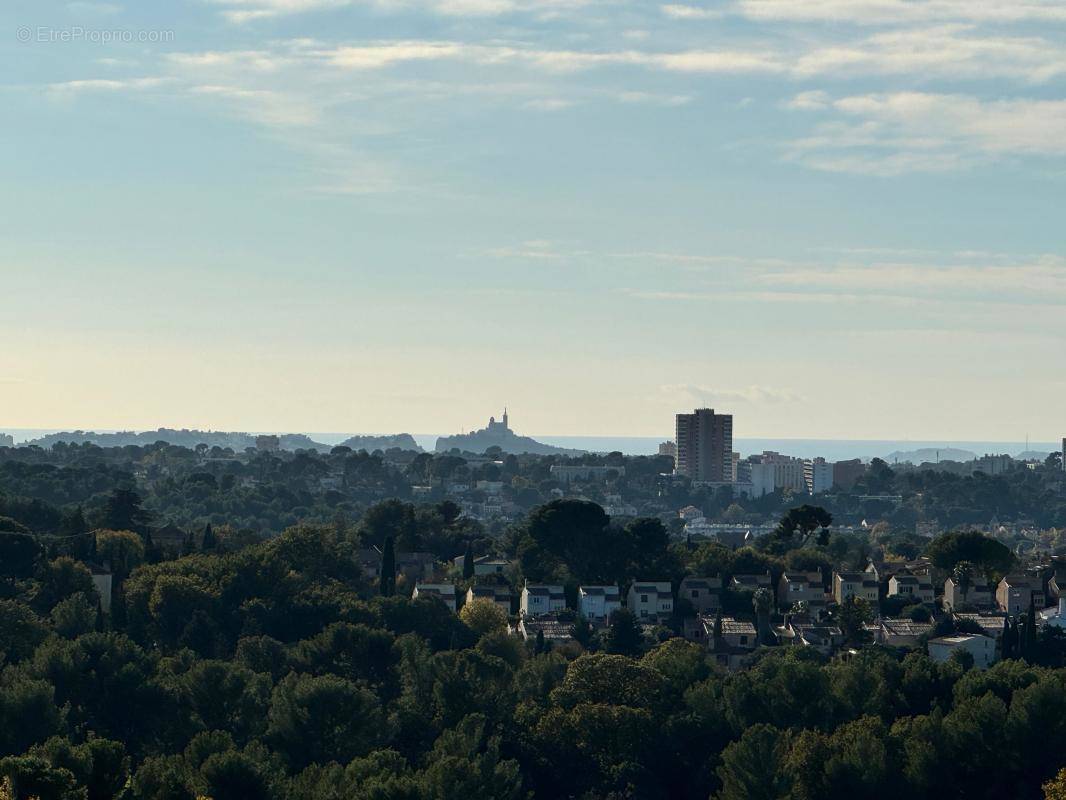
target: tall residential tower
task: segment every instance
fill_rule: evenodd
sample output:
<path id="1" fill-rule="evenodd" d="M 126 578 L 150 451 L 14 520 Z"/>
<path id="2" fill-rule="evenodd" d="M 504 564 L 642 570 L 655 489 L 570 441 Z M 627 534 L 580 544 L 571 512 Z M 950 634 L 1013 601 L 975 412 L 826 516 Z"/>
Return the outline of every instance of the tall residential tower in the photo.
<path id="1" fill-rule="evenodd" d="M 677 474 L 686 476 L 695 481 L 716 482 L 732 482 L 733 475 L 732 415 L 716 414 L 714 409 L 696 409 L 692 414 L 676 414 L 676 445 L 675 470 Z"/>

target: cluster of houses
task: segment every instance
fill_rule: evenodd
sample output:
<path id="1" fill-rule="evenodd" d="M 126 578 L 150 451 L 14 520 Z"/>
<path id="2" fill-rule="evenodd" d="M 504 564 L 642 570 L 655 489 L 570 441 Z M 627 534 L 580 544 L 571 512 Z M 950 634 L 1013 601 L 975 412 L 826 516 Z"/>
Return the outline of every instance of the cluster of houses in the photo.
<path id="1" fill-rule="evenodd" d="M 953 576 L 944 580 L 942 594 L 937 593 L 930 565 L 922 561 L 907 563 L 872 561 L 863 572 L 833 572 L 827 584 L 821 571 L 786 571 L 775 580 L 770 573 L 734 575 L 725 580 L 720 576 L 686 576 L 676 588 L 667 580 L 635 580 L 624 593 L 615 585 L 583 585 L 577 588 L 576 602 L 569 604 L 563 586 L 527 582 L 515 598 L 505 581 L 470 586 L 463 599 L 467 603 L 483 598 L 491 600 L 515 620 L 511 631 L 526 640 L 538 638 L 561 645 L 572 640 L 575 617 L 583 617 L 594 629 L 606 626 L 614 612 L 626 606 L 646 632 L 666 623 L 675 626 L 687 639 L 705 644 L 717 662 L 726 668 L 742 668 L 761 645 L 812 647 L 827 656 L 846 651 L 844 634 L 829 611 L 852 597 L 864 599 L 877 616 L 864 626 L 868 641 L 892 647 L 911 648 L 926 646 L 932 659 L 943 662 L 964 651 L 980 669 L 995 663 L 1007 616 L 1026 614 L 1031 605 L 1039 611 L 1042 624 L 1066 626 L 1066 592 L 1059 596 L 1055 576 L 1048 582 L 1033 574 L 1006 575 L 994 588 L 979 576 L 961 586 Z M 434 597 L 454 611 L 458 600 L 454 583 L 415 579 L 413 597 Z M 728 592 L 753 597 L 762 589 L 763 610 L 753 603 L 751 613 L 724 614 L 723 597 Z M 932 638 L 937 614 L 949 614 L 969 632 Z M 502 575 L 509 565 L 505 560 L 483 557 L 475 560 L 475 576 Z M 926 620 L 880 615 L 881 607 L 927 606 Z M 1057 606 L 1044 609 L 1050 594 L 1059 600 Z"/>

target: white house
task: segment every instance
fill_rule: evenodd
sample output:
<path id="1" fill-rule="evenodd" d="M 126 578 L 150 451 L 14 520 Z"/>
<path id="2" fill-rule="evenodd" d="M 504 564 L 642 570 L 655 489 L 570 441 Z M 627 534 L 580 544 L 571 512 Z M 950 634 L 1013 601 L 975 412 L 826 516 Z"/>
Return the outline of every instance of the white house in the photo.
<path id="1" fill-rule="evenodd" d="M 537 616 L 563 610 L 566 606 L 564 591 L 562 586 L 556 585 L 531 584 L 527 583 L 523 588 L 520 601 L 520 615 L 524 617 L 529 616 Z"/>
<path id="2" fill-rule="evenodd" d="M 889 580 L 887 595 L 891 597 L 899 596 L 917 603 L 934 604 L 934 589 L 928 574 L 914 574 L 902 572 L 893 575 Z"/>
<path id="3" fill-rule="evenodd" d="M 927 645 L 930 659 L 936 662 L 944 662 L 950 659 L 955 652 L 961 651 L 970 653 L 973 657 L 974 667 L 984 669 L 996 662 L 996 642 L 993 638 L 979 634 L 961 634 L 963 635 L 947 636 L 929 640 Z"/>
<path id="4" fill-rule="evenodd" d="M 635 581 L 630 587 L 627 597 L 627 607 L 638 618 L 670 616 L 673 612 L 673 598 L 672 587 L 670 581 L 662 582 Z"/>
<path id="5" fill-rule="evenodd" d="M 420 597 L 431 597 L 439 600 L 445 604 L 452 612 L 456 612 L 456 598 L 455 585 L 448 583 L 427 583 L 417 582 L 413 591 L 412 599 L 417 599 Z"/>
<path id="6" fill-rule="evenodd" d="M 490 585 L 476 585 L 469 588 L 466 594 L 465 603 L 469 604 L 476 599 L 487 599 L 491 601 L 495 604 L 509 616 L 511 613 L 511 594 L 508 586 Z"/>
<path id="7" fill-rule="evenodd" d="M 578 591 L 579 613 L 588 620 L 596 622 L 607 621 L 612 613 L 621 608 L 621 600 L 620 591 L 617 586 L 605 585 L 601 586 L 581 586 Z"/>

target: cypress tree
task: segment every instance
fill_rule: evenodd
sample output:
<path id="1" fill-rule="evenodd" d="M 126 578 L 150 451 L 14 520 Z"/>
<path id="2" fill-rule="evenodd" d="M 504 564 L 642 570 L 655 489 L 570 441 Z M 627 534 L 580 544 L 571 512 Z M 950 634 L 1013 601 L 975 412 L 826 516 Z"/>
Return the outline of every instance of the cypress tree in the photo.
<path id="1" fill-rule="evenodd" d="M 474 566 L 474 557 L 471 543 L 468 541 L 464 557 L 462 575 L 464 580 L 468 580 L 473 578 L 475 573 Z"/>
<path id="2" fill-rule="evenodd" d="M 105 616 L 102 606 L 102 602 L 98 597 L 98 602 L 96 611 L 95 626 L 95 632 L 103 633 L 106 629 Z"/>
<path id="3" fill-rule="evenodd" d="M 1004 629 L 1001 638 L 1001 659 L 1008 659 L 1014 657 L 1014 629 L 1011 618 L 1008 616 L 1004 622 Z"/>
<path id="4" fill-rule="evenodd" d="M 546 651 L 545 639 L 543 629 L 538 629 L 536 634 L 534 652 L 539 655 Z"/>
<path id="5" fill-rule="evenodd" d="M 387 597 L 392 596 L 395 591 L 395 556 L 393 538 L 389 536 L 384 540 L 381 562 L 381 567 L 379 579 L 379 587 L 381 595 Z"/>
<path id="6" fill-rule="evenodd" d="M 1029 608 L 1026 621 L 1025 636 L 1025 659 L 1031 661 L 1036 657 L 1037 647 L 1036 613 L 1035 608 L 1035 598 L 1031 593 Z"/>
<path id="7" fill-rule="evenodd" d="M 111 620 L 112 628 L 116 630 L 121 630 L 125 628 L 127 619 L 124 595 L 120 587 L 113 592 L 112 598 L 111 611 Z"/>
<path id="8" fill-rule="evenodd" d="M 202 552 L 209 552 L 214 550 L 217 545 L 217 539 L 213 531 L 212 525 L 208 522 L 204 529 L 201 547 Z"/>
<path id="9" fill-rule="evenodd" d="M 88 560 L 92 563 L 97 562 L 98 555 L 96 534 L 94 530 L 88 533 L 89 539 L 89 543 Z"/>

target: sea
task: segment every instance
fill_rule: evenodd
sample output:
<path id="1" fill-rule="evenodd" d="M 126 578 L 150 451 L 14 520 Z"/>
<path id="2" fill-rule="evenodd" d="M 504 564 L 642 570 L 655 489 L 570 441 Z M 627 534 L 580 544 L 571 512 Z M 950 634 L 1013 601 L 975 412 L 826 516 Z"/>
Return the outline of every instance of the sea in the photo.
<path id="1" fill-rule="evenodd" d="M 734 448 L 744 456 L 773 451 L 800 458 L 822 457 L 832 462 L 857 458 L 867 461 L 875 457 L 885 459 L 894 453 L 918 450 L 964 450 L 979 456 L 987 454 L 1004 454 L 1016 456 L 1022 453 L 1046 454 L 1060 449 L 1062 443 L 1038 442 L 924 440 L 871 440 L 780 438 L 742 438 L 734 440 Z M 671 437 L 597 436 L 552 435 L 521 432 L 541 442 L 556 446 L 604 453 L 617 451 L 627 455 L 652 455 L 657 453 L 659 444 Z M 38 429 L 0 428 L 0 433 L 11 433 L 17 445 L 63 429 Z M 283 433 L 304 433 L 315 441 L 330 445 L 337 444 L 355 434 L 348 432 L 318 432 L 287 431 Z M 412 434 L 417 443 L 425 450 L 432 451 L 440 434 Z M 249 433 L 282 433 L 277 431 L 255 431 Z M 114 431 L 100 429 L 100 433 Z"/>

